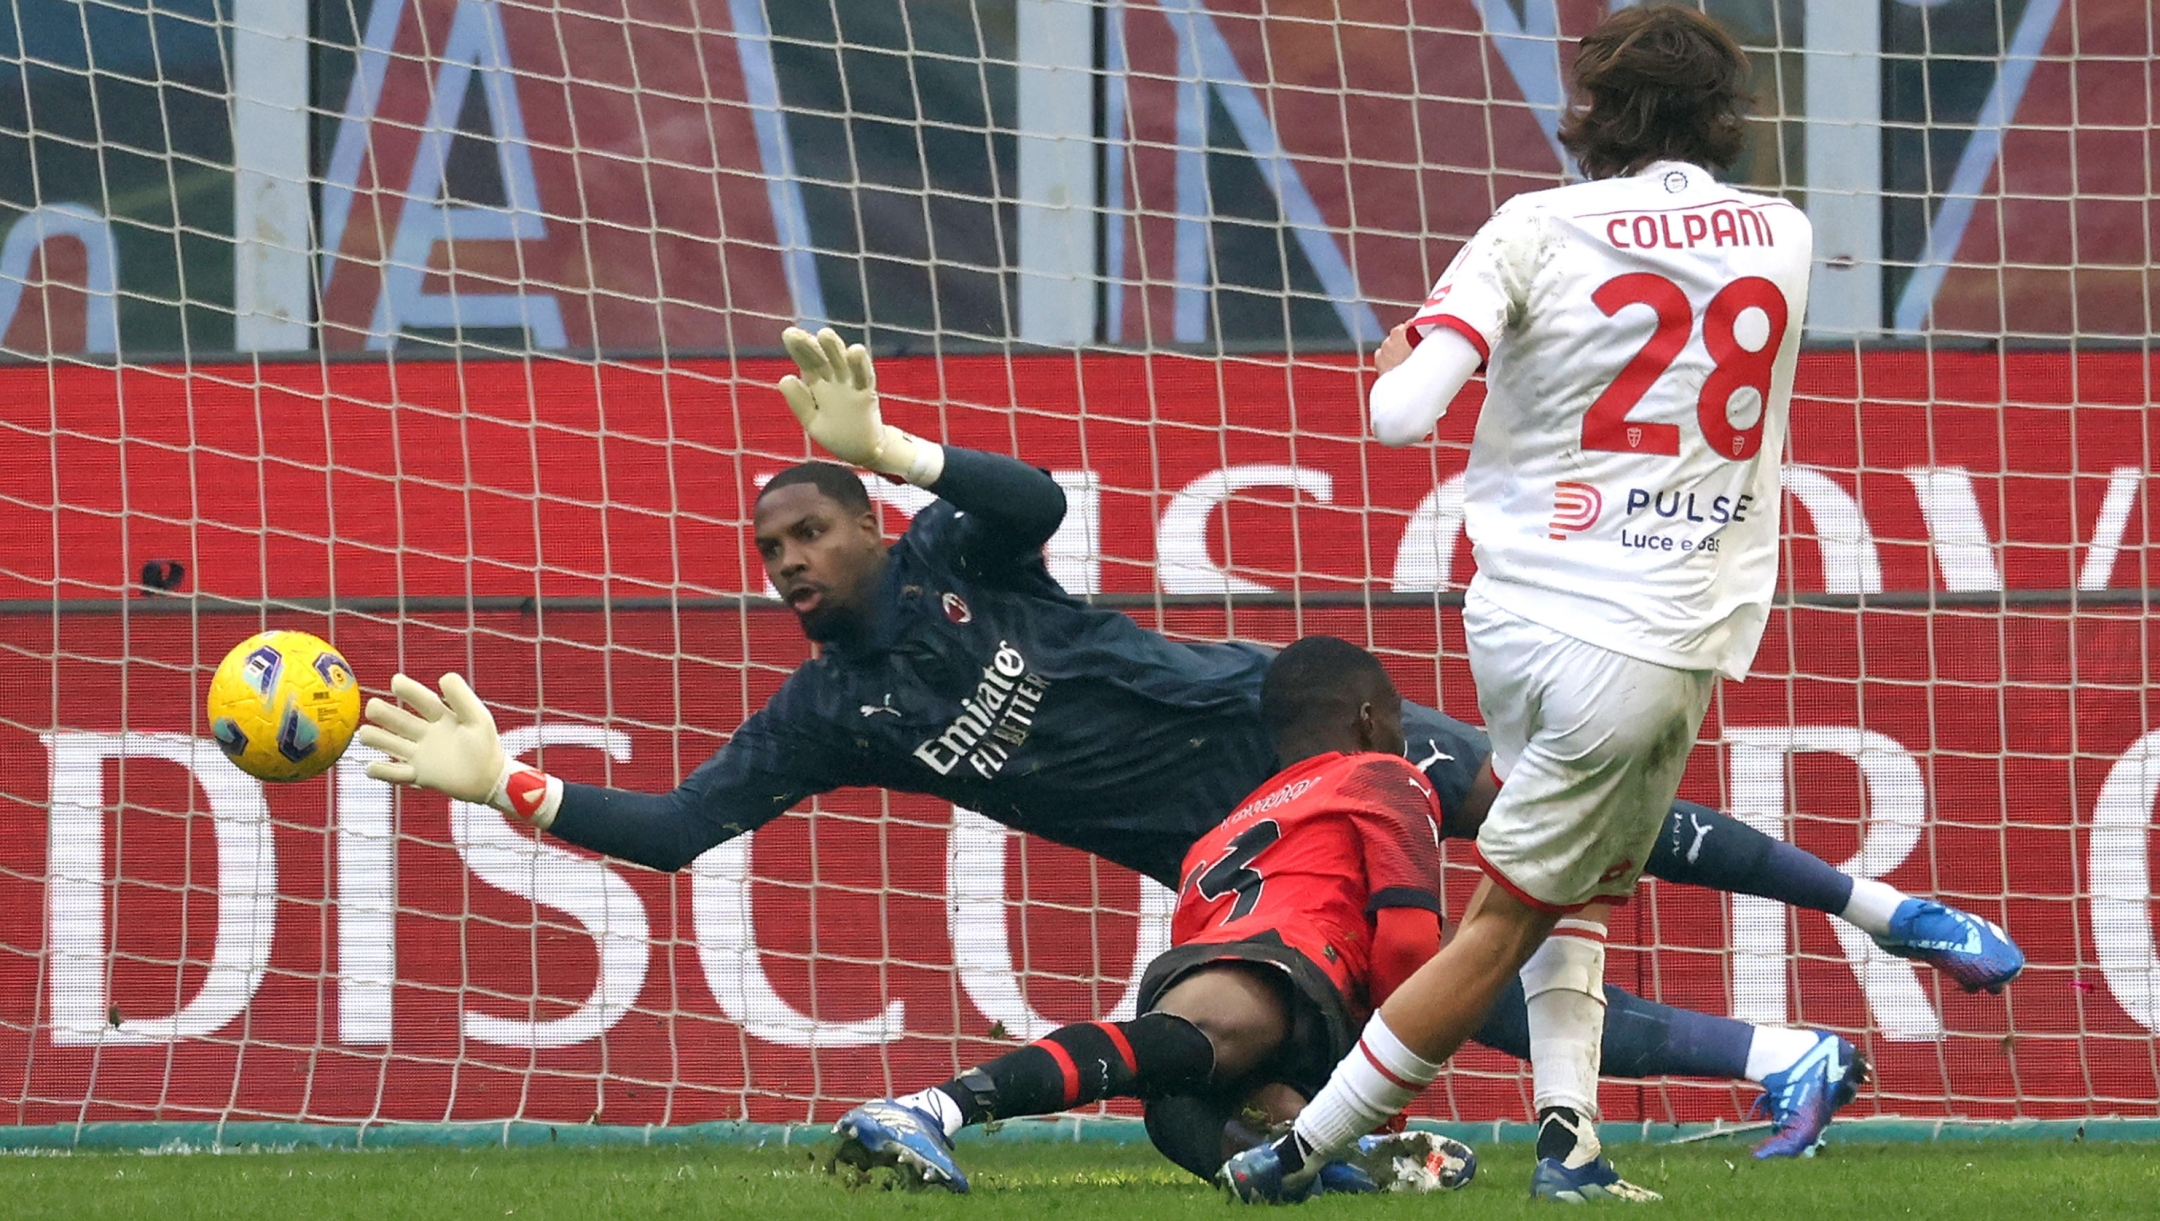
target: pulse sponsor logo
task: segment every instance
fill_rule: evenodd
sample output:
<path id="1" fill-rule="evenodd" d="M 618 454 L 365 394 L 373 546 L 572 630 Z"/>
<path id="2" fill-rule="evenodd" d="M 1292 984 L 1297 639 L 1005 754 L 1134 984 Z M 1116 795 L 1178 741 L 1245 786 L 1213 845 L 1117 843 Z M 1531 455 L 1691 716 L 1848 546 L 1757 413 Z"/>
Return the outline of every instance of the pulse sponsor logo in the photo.
<path id="1" fill-rule="evenodd" d="M 1563 540 L 1570 534 L 1587 529 L 1597 521 L 1602 512 L 1602 495 L 1595 486 L 1578 482 L 1562 481 L 1555 484 L 1554 511 L 1549 527 L 1550 539 Z"/>
<path id="2" fill-rule="evenodd" d="M 1664 518 L 1700 523 L 1711 522 L 1720 524 L 1745 522 L 1755 498 L 1752 494 L 1704 496 L 1698 500 L 1698 492 L 1672 489 L 1653 490 L 1630 487 L 1625 502 L 1625 514 L 1632 516 L 1647 509 Z"/>
<path id="3" fill-rule="evenodd" d="M 1046 693 L 1048 682 L 1030 671 L 1023 654 L 1002 640 L 971 697 L 961 700 L 961 713 L 937 737 L 922 742 L 912 754 L 939 775 L 949 775 L 963 760 L 985 779 L 993 778 L 1026 740 L 1033 725 L 1033 717 Z"/>
<path id="4" fill-rule="evenodd" d="M 1704 524 L 1712 527 L 1707 537 L 1681 538 L 1671 534 L 1653 534 L 1644 529 L 1630 530 L 1624 522 L 1619 533 L 1623 548 L 1659 551 L 1717 553 L 1720 549 L 1717 531 L 1727 524 L 1746 522 L 1756 499 L 1752 494 L 1713 496 L 1690 490 L 1629 488 L 1624 503 L 1624 516 L 1632 521 L 1640 515 L 1651 515 L 1677 523 Z"/>

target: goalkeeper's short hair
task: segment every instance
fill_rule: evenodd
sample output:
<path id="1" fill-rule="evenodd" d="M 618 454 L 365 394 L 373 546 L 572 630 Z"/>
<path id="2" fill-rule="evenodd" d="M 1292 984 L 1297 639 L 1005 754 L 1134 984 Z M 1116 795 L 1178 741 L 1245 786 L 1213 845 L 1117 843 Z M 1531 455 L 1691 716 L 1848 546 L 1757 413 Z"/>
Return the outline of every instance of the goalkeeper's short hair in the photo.
<path id="1" fill-rule="evenodd" d="M 1298 727 L 1351 723 L 1361 705 L 1401 699 L 1380 661 L 1364 649 L 1332 636 L 1316 635 L 1297 640 L 1277 655 L 1262 678 L 1261 714 L 1272 735 L 1278 736 Z"/>
<path id="2" fill-rule="evenodd" d="M 858 475 L 847 467 L 825 461 L 809 461 L 786 469 L 773 476 L 760 491 L 757 500 L 761 502 L 765 496 L 780 488 L 805 484 L 811 485 L 852 513 L 868 512 L 871 507 L 870 498 Z"/>

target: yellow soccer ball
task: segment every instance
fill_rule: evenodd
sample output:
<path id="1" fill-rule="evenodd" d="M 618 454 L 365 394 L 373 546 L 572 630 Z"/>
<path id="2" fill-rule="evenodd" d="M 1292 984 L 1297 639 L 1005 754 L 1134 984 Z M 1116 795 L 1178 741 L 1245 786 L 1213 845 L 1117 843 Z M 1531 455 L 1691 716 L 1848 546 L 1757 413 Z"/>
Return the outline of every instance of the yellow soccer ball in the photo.
<path id="1" fill-rule="evenodd" d="M 328 642 L 302 631 L 270 631 L 245 639 L 228 653 L 211 679 L 206 703 L 211 732 L 224 752 L 243 772 L 265 781 L 287 782 L 307 779 L 326 771 L 343 754 L 361 719 L 361 698 L 358 681 L 343 657 Z"/>

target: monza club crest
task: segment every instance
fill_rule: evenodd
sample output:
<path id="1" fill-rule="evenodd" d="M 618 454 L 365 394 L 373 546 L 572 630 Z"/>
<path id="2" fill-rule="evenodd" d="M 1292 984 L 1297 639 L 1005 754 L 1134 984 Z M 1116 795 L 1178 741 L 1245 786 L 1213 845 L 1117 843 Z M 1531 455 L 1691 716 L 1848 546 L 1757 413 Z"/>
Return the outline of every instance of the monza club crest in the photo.
<path id="1" fill-rule="evenodd" d="M 949 621 L 956 624 L 966 624 L 972 622 L 972 613 L 967 603 L 958 594 L 948 591 L 941 595 L 941 606 Z"/>

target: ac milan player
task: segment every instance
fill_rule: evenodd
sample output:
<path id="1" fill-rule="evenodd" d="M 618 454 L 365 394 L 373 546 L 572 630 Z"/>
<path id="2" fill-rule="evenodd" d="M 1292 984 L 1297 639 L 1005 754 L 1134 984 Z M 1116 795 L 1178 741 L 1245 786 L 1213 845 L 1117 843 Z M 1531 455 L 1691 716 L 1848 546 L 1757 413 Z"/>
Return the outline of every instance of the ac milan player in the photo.
<path id="1" fill-rule="evenodd" d="M 1599 1152 L 1594 1126 L 1604 996 L 1602 903 L 1626 900 L 1656 846 L 1717 676 L 1744 679 L 1766 623 L 1777 567 L 1779 472 L 1813 241 L 1806 216 L 1787 202 L 1721 185 L 1707 167 L 1728 167 L 1743 149 L 1746 59 L 1727 34 L 1695 9 L 1662 6 L 1623 9 L 1582 40 L 1574 64 L 1579 99 L 1561 133 L 1590 181 L 1510 199 L 1465 246 L 1399 340 L 1418 342 L 1371 390 L 1374 433 L 1391 445 L 1420 439 L 1482 363 L 1488 386 L 1465 477 L 1465 524 L 1479 564 L 1463 609 L 1470 659 L 1501 788 L 1476 837 L 1484 880 L 1451 944 L 1392 995 L 1291 1133 L 1226 1165 L 1222 1182 L 1239 1199 L 1296 1199 L 1322 1161 L 1415 1097 L 1522 971 L 1541 1129 L 1532 1194 L 1562 1200 L 1656 1198 L 1621 1179 Z"/>
<path id="2" fill-rule="evenodd" d="M 1366 1015 L 1439 947 L 1441 925 L 1440 809 L 1429 779 L 1403 756 L 1402 701 L 1373 655 L 1338 639 L 1315 635 L 1288 646 L 1266 669 L 1259 702 L 1282 768 L 1185 854 L 1170 948 L 1143 974 L 1132 1021 L 1074 1023 L 923 1092 L 855 1107 L 835 1124 L 838 1161 L 859 1167 L 891 1166 L 922 1182 L 965 1193 L 969 1185 L 954 1156 L 952 1137 L 965 1125 L 1059 1111 L 1111 1097 L 1143 1097 L 1148 1135 L 1164 1156 L 1205 1179 L 1320 1087 Z M 1461 1186 L 1475 1170 L 1468 1148 L 1427 1134 L 1368 1138 L 1358 1156 L 1321 1177 L 1322 1190 L 1375 1190 L 1406 1152 L 1413 1176 L 1434 1165 L 1449 1168 L 1436 1185 Z M 1251 1100 L 1263 1113 L 1248 1124 L 1240 1114 Z"/>

